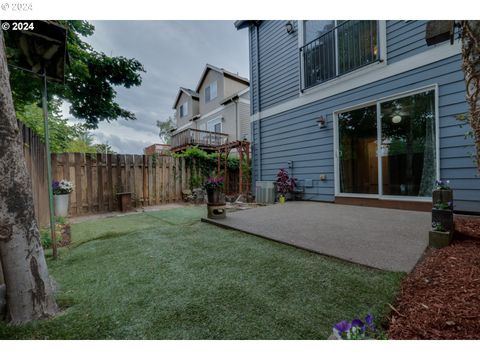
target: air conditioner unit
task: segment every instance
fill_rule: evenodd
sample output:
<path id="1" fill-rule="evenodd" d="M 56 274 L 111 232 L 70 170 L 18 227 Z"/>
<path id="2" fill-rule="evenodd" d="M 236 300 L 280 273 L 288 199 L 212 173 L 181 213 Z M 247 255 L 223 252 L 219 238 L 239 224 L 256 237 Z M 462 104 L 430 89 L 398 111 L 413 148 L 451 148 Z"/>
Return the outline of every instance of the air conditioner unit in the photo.
<path id="1" fill-rule="evenodd" d="M 265 204 L 271 204 L 275 203 L 275 183 L 272 181 L 256 181 L 256 187 L 255 191 L 256 203 Z"/>

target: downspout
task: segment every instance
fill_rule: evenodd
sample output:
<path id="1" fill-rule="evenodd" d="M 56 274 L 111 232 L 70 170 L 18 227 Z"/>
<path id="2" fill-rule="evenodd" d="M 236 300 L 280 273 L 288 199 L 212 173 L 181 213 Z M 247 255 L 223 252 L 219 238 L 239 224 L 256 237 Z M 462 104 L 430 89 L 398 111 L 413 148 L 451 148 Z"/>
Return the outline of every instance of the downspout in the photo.
<path id="1" fill-rule="evenodd" d="M 239 138 L 239 122 L 238 105 L 238 99 L 234 99 L 236 100 L 233 100 L 235 104 L 235 116 L 236 122 L 235 120 L 236 128 L 236 140 L 242 140 L 240 139 Z"/>
<path id="2" fill-rule="evenodd" d="M 258 163 L 258 180 L 261 181 L 262 177 L 261 142 L 262 133 L 261 132 L 261 120 L 260 113 L 261 105 L 260 107 L 261 100 L 260 95 L 260 72 L 259 49 L 260 51 L 259 44 L 259 23 L 257 22 L 255 23 L 256 31 L 256 66 L 257 72 L 256 70 L 257 96 L 257 103 L 258 125 L 258 145 L 257 149 Z"/>

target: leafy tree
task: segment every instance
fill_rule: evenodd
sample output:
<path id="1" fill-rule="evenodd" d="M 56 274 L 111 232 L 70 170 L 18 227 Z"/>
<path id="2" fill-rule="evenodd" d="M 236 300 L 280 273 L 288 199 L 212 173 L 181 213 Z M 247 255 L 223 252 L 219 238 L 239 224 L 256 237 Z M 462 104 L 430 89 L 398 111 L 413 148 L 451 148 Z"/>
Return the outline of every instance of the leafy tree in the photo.
<path id="1" fill-rule="evenodd" d="M 57 97 L 70 103 L 70 113 L 77 118 L 85 120 L 85 126 L 91 129 L 97 128 L 100 121 L 111 121 L 120 118 L 131 120 L 136 120 L 135 114 L 122 108 L 115 100 L 116 95 L 115 86 L 123 86 L 127 88 L 142 85 L 141 73 L 145 71 L 143 66 L 137 59 L 129 59 L 122 56 L 112 57 L 95 50 L 81 38 L 91 36 L 94 32 L 94 26 L 86 21 L 71 20 L 67 21 L 57 21 L 68 28 L 67 43 L 70 64 L 66 69 L 65 84 L 49 83 L 49 102 L 52 103 L 52 98 Z M 15 106 L 19 109 L 37 102 L 41 95 L 40 91 L 41 85 L 38 79 L 32 79 L 31 75 L 21 71 L 13 70 L 10 79 Z M 15 56 L 15 51 L 9 51 L 10 58 Z"/>
<path id="2" fill-rule="evenodd" d="M 49 120 L 50 148 L 53 153 L 65 152 L 70 143 L 73 141 L 79 130 L 79 126 L 75 126 L 69 125 L 67 119 L 62 118 L 60 108 L 60 99 L 52 99 L 49 108 Z M 37 104 L 33 103 L 24 106 L 16 111 L 17 118 L 31 129 L 44 141 L 44 128 L 43 111 Z"/>
<path id="3" fill-rule="evenodd" d="M 468 118 L 471 126 L 476 148 L 476 152 L 475 152 L 478 170 L 480 170 L 480 21 L 461 21 L 462 37 L 462 46 L 463 68 L 467 88 L 466 99 L 470 108 L 470 112 Z"/>
<path id="4" fill-rule="evenodd" d="M 111 154 L 115 154 L 115 153 L 111 147 L 110 145 L 106 144 L 96 144 L 94 145 L 96 152 L 96 153 Z"/>
<path id="5" fill-rule="evenodd" d="M 175 127 L 175 121 L 173 117 L 169 116 L 167 120 L 163 121 L 159 121 L 158 119 L 156 124 L 159 129 L 159 136 L 164 144 L 170 144 L 171 140 L 171 132 Z"/>

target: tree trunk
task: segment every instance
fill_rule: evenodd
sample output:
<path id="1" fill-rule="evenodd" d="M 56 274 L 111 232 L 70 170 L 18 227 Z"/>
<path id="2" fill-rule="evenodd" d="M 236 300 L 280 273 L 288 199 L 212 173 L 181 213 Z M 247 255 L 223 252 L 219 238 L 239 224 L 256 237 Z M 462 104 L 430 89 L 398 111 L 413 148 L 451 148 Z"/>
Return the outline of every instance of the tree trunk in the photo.
<path id="1" fill-rule="evenodd" d="M 480 21 L 462 21 L 462 46 L 463 68 L 466 84 L 466 99 L 469 105 L 470 109 L 469 119 L 475 141 L 477 166 L 480 171 Z"/>
<path id="2" fill-rule="evenodd" d="M 43 250 L 40 244 L 38 227 L 35 219 L 31 180 L 27 170 L 23 152 L 23 144 L 16 120 L 9 80 L 9 75 L 4 45 L 3 32 L 0 30 L 0 256 L 7 293 L 7 300 L 6 319 L 15 325 L 52 316 L 57 312 L 57 307 L 54 297 L 53 288 L 48 272 Z"/>

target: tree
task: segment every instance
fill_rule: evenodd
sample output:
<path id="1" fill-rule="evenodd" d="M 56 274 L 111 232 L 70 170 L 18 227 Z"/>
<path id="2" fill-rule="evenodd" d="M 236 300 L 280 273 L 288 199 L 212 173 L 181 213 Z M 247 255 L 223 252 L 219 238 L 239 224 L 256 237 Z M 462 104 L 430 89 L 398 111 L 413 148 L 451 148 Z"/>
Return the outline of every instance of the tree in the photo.
<path id="1" fill-rule="evenodd" d="M 71 20 L 67 21 L 57 21 L 68 28 L 67 45 L 70 65 L 66 70 L 66 76 L 65 85 L 54 83 L 49 84 L 49 102 L 56 96 L 71 103 L 70 113 L 79 119 L 84 119 L 87 127 L 91 129 L 97 128 L 100 121 L 110 121 L 122 118 L 129 120 L 136 120 L 135 114 L 122 108 L 119 104 L 115 102 L 116 92 L 113 86 L 123 86 L 127 88 L 142 85 L 141 73 L 145 71 L 142 64 L 137 59 L 128 59 L 122 56 L 111 57 L 101 52 L 96 51 L 80 37 L 90 37 L 94 32 L 94 26 L 85 21 Z M 15 106 L 19 108 L 37 102 L 40 97 L 40 84 L 27 73 L 13 70 L 10 78 Z M 9 48 L 9 61 L 17 56 L 18 50 Z"/>
<path id="2" fill-rule="evenodd" d="M 466 99 L 470 107 L 469 120 L 475 142 L 476 152 L 475 152 L 478 168 L 480 171 L 480 21 L 465 21 L 467 20 L 461 22 L 462 36 L 462 46 L 463 68 L 466 84 Z"/>
<path id="3" fill-rule="evenodd" d="M 164 144 L 170 144 L 171 140 L 171 132 L 175 127 L 175 121 L 173 117 L 169 116 L 167 120 L 163 121 L 160 121 L 158 119 L 156 125 L 159 129 L 159 136 Z"/>
<path id="4" fill-rule="evenodd" d="M 60 108 L 61 102 L 58 98 L 51 100 L 49 108 L 49 136 L 51 152 L 56 153 L 65 152 L 70 143 L 74 140 L 80 130 L 78 125 L 69 125 L 67 119 L 62 118 Z M 42 141 L 45 141 L 44 136 L 44 130 L 43 111 L 37 104 L 33 103 L 16 109 L 17 119 L 26 125 L 39 136 Z"/>
<path id="5" fill-rule="evenodd" d="M 7 291 L 7 319 L 14 324 L 24 323 L 36 319 L 40 319 L 52 316 L 58 311 L 54 296 L 53 288 L 42 248 L 39 239 L 39 232 L 35 217 L 34 211 L 31 180 L 27 170 L 23 152 L 23 144 L 17 124 L 9 80 L 9 75 L 4 45 L 3 32 L 0 31 L 0 179 L 0 259 Z"/>

